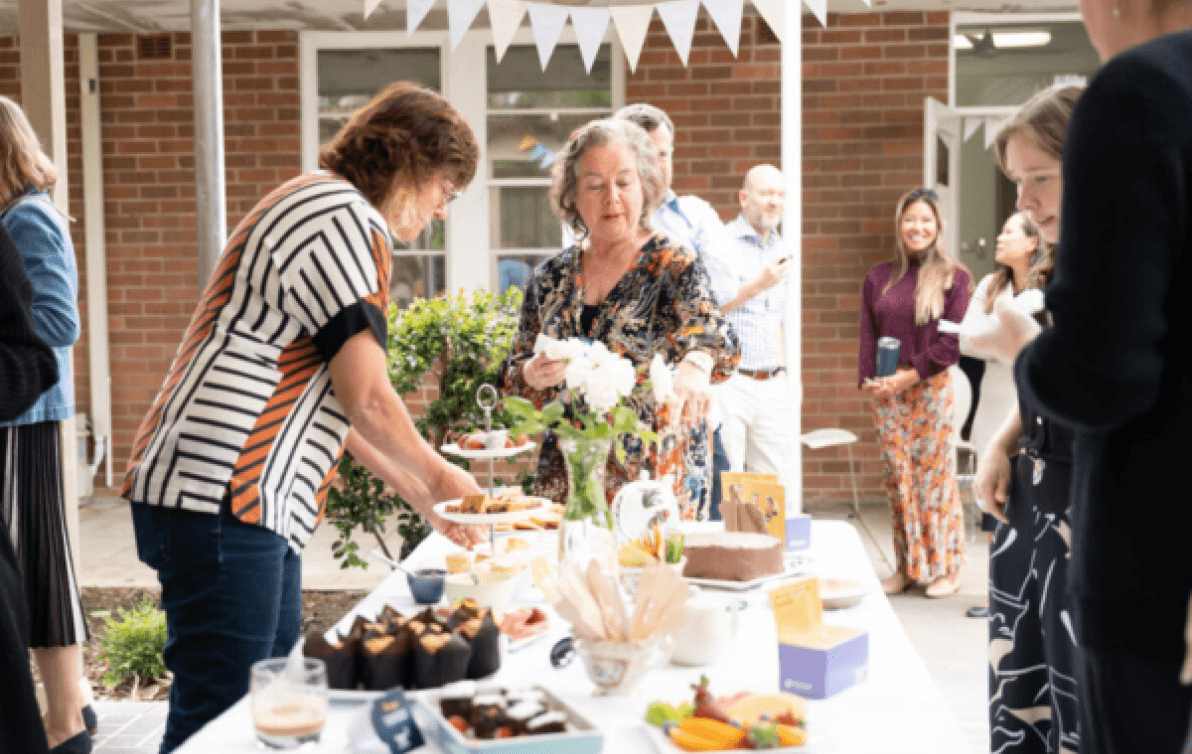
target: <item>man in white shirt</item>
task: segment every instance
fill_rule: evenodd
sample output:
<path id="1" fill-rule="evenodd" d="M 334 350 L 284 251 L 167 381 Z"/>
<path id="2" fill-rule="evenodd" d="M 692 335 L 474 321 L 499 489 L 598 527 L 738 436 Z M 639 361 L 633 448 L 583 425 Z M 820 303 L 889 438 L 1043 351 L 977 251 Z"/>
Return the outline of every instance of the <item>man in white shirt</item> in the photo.
<path id="1" fill-rule="evenodd" d="M 646 104 L 633 104 L 621 109 L 612 117 L 631 121 L 644 129 L 659 152 L 660 168 L 666 192 L 663 202 L 654 216 L 653 227 L 672 241 L 695 251 L 706 269 L 708 256 L 730 254 L 733 245 L 718 214 L 709 203 L 693 195 L 677 196 L 672 188 L 673 171 L 674 127 L 672 120 L 659 108 Z M 708 507 L 711 520 L 719 520 L 720 490 L 719 472 L 728 470 L 728 460 L 719 437 L 719 414 L 714 404 L 706 425 L 716 431 L 712 433 L 711 473 L 704 472 L 705 479 L 710 476 L 711 486 Z M 570 226 L 563 223 L 563 247 L 567 248 L 577 242 Z M 692 442 L 708 444 L 707 431 L 697 430 L 693 435 Z"/>
<path id="2" fill-rule="evenodd" d="M 732 470 L 778 474 L 781 482 L 786 485 L 789 472 L 789 419 L 792 408 L 784 364 L 783 325 L 788 297 L 787 273 L 790 256 L 777 230 L 783 215 L 785 203 L 785 182 L 781 173 L 771 165 L 757 165 L 748 172 L 739 195 L 741 215 L 724 227 L 733 242 L 728 254 L 712 254 L 705 260 L 718 303 L 732 324 L 740 343 L 742 357 L 737 373 L 715 391 L 722 418 L 721 434 Z"/>

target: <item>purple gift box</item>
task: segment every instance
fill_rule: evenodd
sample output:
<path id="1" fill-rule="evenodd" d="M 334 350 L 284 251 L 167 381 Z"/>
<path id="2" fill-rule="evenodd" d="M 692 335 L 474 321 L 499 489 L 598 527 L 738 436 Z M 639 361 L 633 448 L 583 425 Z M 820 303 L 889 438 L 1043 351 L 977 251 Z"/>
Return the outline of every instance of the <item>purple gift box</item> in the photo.
<path id="1" fill-rule="evenodd" d="M 811 699 L 826 699 L 862 681 L 867 677 L 869 650 L 868 632 L 858 629 L 824 626 L 819 636 L 790 634 L 779 641 L 780 686 L 783 690 Z"/>
<path id="2" fill-rule="evenodd" d="M 788 552 L 805 551 L 810 549 L 811 529 L 811 516 L 807 514 L 800 514 L 785 519 L 785 550 Z"/>

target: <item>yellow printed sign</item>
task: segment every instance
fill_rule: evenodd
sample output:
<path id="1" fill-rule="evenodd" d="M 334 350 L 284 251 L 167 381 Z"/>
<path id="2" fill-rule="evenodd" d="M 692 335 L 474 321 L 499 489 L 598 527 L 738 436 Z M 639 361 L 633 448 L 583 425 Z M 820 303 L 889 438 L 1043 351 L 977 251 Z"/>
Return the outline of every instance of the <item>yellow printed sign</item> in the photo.
<path id="1" fill-rule="evenodd" d="M 819 593 L 819 580 L 815 577 L 809 577 L 776 588 L 770 591 L 770 598 L 777 625 L 780 641 L 787 641 L 787 637 L 793 639 L 797 636 L 817 635 L 822 633 L 822 604 Z"/>

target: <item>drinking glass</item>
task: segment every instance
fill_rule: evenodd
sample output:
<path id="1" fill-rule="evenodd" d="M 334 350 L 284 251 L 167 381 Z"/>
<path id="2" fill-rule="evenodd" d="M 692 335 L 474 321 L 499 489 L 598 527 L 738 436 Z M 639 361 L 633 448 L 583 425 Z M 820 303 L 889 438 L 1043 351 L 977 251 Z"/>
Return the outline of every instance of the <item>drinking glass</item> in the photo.
<path id="1" fill-rule="evenodd" d="M 261 660 L 251 667 L 250 690 L 253 721 L 258 740 L 270 749 L 293 749 L 308 743 L 318 741 L 323 730 L 328 704 L 328 689 L 325 665 L 321 659 L 305 658 L 301 672 L 293 673 L 287 670 L 288 657 Z"/>

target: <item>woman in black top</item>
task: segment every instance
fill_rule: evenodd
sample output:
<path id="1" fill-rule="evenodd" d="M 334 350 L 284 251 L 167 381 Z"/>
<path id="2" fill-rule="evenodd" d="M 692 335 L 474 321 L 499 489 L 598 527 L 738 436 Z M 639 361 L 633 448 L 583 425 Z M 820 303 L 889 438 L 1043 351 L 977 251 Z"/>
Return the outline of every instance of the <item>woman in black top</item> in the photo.
<path id="1" fill-rule="evenodd" d="M 1071 583 L 1075 634 L 1081 648 L 1078 670 L 1083 752 L 1178 752 L 1188 730 L 1192 692 L 1178 683 L 1192 575 L 1186 556 L 1192 513 L 1185 480 L 1192 420 L 1192 378 L 1185 359 L 1192 337 L 1192 313 L 1185 291 L 1192 272 L 1192 36 L 1192 3 L 1187 0 L 1083 0 L 1082 10 L 1091 40 L 1106 63 L 1089 84 L 1074 113 L 1063 154 L 1062 239 L 1047 303 L 1055 324 L 1023 351 L 1015 366 L 1019 396 L 1042 415 L 1075 430 Z"/>

